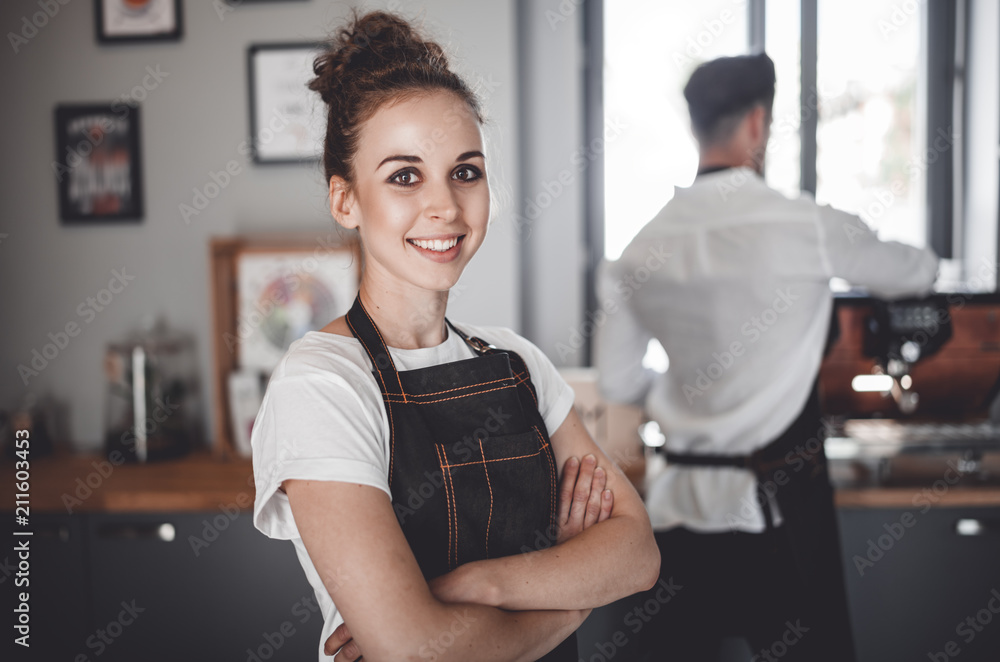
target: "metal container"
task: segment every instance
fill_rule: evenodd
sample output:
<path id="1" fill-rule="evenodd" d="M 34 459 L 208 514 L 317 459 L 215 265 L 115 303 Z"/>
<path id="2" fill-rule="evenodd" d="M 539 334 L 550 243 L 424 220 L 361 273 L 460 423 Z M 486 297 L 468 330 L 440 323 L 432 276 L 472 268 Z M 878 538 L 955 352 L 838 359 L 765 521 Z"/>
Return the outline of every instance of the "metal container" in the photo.
<path id="1" fill-rule="evenodd" d="M 163 317 L 156 320 L 146 317 L 141 330 L 130 334 L 125 340 L 108 344 L 104 363 L 107 385 L 105 420 L 105 452 L 113 462 L 150 462 L 183 456 L 194 448 L 201 446 L 200 401 L 194 336 L 169 329 Z"/>

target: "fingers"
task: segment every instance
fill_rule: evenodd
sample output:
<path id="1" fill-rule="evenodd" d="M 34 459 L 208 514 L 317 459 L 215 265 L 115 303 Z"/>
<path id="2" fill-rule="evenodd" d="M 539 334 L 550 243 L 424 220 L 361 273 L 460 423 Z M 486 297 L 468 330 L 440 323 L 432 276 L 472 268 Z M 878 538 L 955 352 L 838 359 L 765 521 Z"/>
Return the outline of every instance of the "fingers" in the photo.
<path id="1" fill-rule="evenodd" d="M 583 527 L 588 528 L 597 522 L 600 515 L 606 482 L 606 474 L 604 469 L 599 466 L 595 468 L 586 506 Z"/>
<path id="2" fill-rule="evenodd" d="M 575 456 L 569 458 L 565 463 L 559 490 L 558 509 L 558 521 L 560 525 L 564 525 L 568 520 L 575 486 L 579 470 L 579 460 Z"/>
<path id="3" fill-rule="evenodd" d="M 324 644 L 324 653 L 329 656 L 332 655 L 346 643 L 352 639 L 352 637 L 345 622 L 340 625 L 336 628 Z M 355 658 L 349 658 L 352 660 Z"/>
<path id="4" fill-rule="evenodd" d="M 363 660 L 359 649 L 352 639 L 347 642 L 341 649 L 334 658 L 334 662 L 358 662 L 359 660 Z"/>
<path id="5" fill-rule="evenodd" d="M 613 492 L 609 489 L 604 489 L 602 493 L 600 513 L 597 521 L 600 522 L 609 518 L 613 509 Z"/>
<path id="6" fill-rule="evenodd" d="M 596 459 L 593 454 L 589 454 L 582 459 L 573 495 L 569 518 L 579 522 L 584 522 L 585 514 L 589 502 L 594 473 L 596 466 Z"/>

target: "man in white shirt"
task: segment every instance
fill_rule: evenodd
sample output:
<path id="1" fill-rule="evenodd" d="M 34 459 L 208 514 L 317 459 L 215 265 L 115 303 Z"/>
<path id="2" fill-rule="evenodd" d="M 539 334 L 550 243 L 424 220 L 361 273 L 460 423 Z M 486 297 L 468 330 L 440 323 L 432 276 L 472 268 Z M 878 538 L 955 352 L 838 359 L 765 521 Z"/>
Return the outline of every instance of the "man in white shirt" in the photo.
<path id="1" fill-rule="evenodd" d="M 715 59 L 696 68 L 684 90 L 700 152 L 699 173 L 691 187 L 678 189 L 673 199 L 641 230 L 616 261 L 603 263 L 598 271 L 598 298 L 608 317 L 597 333 L 597 354 L 601 391 L 609 400 L 641 405 L 666 435 L 667 468 L 647 486 L 646 503 L 662 553 L 661 574 L 682 589 L 660 612 L 661 625 L 647 625 L 641 635 L 655 659 L 712 660 L 723 636 L 745 636 L 758 659 L 853 661 L 832 495 L 826 468 L 815 383 L 830 328 L 832 301 L 829 278 L 840 277 L 885 299 L 928 292 L 937 276 L 937 258 L 932 251 L 879 240 L 859 217 L 817 203 L 806 194 L 792 201 L 766 185 L 762 176 L 774 94 L 774 65 L 766 54 Z M 651 338 L 660 341 L 670 359 L 667 373 L 656 373 L 641 364 Z"/>

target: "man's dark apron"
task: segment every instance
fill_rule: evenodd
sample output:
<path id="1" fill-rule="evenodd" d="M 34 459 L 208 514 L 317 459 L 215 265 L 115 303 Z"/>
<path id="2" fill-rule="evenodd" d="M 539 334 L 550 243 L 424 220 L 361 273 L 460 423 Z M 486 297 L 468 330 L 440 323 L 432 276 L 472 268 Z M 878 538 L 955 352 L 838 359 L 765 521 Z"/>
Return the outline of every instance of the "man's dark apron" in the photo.
<path id="1" fill-rule="evenodd" d="M 783 530 L 795 561 L 795 567 L 789 569 L 789 579 L 800 581 L 811 601 L 814 622 L 823 623 L 829 640 L 825 650 L 832 660 L 847 662 L 855 660 L 847 604 L 838 527 L 833 495 L 823 443 L 825 436 L 822 423 L 817 380 L 801 413 L 779 437 L 751 454 L 743 456 L 677 453 L 666 452 L 667 464 L 744 468 L 754 472 L 758 482 L 757 495 L 769 531 L 775 528 L 767 491 L 774 495 L 784 522 L 777 530 Z"/>
<path id="2" fill-rule="evenodd" d="M 446 319 L 447 325 L 479 354 L 473 358 L 407 371 L 397 371 L 378 329 L 357 297 L 346 318 L 353 335 L 360 341 L 373 364 L 373 373 L 382 395 L 390 426 L 390 463 L 389 478 L 393 507 L 407 540 L 427 581 L 469 562 L 537 550 L 554 544 L 558 531 L 556 519 L 558 473 L 554 455 L 526 365 L 514 351 L 499 349 L 475 337 L 468 337 Z M 577 662 L 577 648 L 575 632 L 541 660 L 548 662 Z"/>

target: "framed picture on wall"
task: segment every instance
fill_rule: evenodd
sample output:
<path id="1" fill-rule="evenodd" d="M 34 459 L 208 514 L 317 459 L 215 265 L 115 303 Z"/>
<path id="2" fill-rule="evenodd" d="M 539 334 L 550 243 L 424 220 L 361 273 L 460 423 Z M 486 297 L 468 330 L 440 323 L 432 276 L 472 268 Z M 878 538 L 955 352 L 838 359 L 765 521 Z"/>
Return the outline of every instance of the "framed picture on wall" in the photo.
<path id="1" fill-rule="evenodd" d="M 308 81 L 314 76 L 312 63 L 323 44 L 311 43 L 288 43 L 254 44 L 248 48 L 248 80 L 252 156 L 256 163 L 290 163 L 316 161 L 321 157 L 325 126 L 325 109 L 321 96 L 308 88 Z"/>
<path id="2" fill-rule="evenodd" d="M 239 366 L 244 369 L 255 369 L 270 374 L 294 340 L 302 337 L 306 332 L 318 330 L 350 309 L 359 287 L 360 263 L 357 246 L 353 243 L 337 247 L 328 247 L 323 250 L 257 247 L 243 249 L 236 258 L 238 359 Z"/>
<path id="3" fill-rule="evenodd" d="M 179 40 L 182 35 L 182 0 L 95 0 L 95 21 L 98 42 L 105 43 L 130 42 L 153 40 Z"/>
<path id="4" fill-rule="evenodd" d="M 64 223 L 79 223 L 136 220 L 143 218 L 143 204 L 141 168 L 139 106 L 114 102 L 105 104 L 59 105 L 55 107 L 56 158 L 52 165 L 57 185 L 60 217 Z"/>

